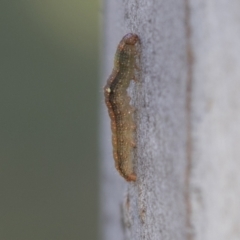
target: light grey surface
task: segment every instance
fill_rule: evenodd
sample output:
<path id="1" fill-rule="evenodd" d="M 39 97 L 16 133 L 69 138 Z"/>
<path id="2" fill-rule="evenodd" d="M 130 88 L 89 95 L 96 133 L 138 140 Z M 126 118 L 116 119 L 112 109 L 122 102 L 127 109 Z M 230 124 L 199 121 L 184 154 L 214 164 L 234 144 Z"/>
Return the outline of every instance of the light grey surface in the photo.
<path id="1" fill-rule="evenodd" d="M 193 28 L 192 35 L 192 41 L 194 60 L 194 67 L 192 100 L 193 143 L 192 182 L 191 186 L 192 200 L 192 215 L 193 229 L 197 240 L 235 240 L 240 239 L 240 136 L 240 21 L 240 1 L 217 0 L 201 1 L 191 0 L 192 16 L 191 20 Z"/>
<path id="2" fill-rule="evenodd" d="M 142 43 L 142 54 L 141 77 L 139 83 L 132 84 L 129 91 L 136 109 L 137 145 L 134 162 L 138 179 L 136 183 L 127 183 L 120 177 L 115 169 L 112 155 L 110 125 L 106 109 L 103 105 L 102 128 L 102 209 L 101 220 L 104 240 L 143 239 L 164 240 L 168 239 L 179 240 L 184 239 L 193 240 L 236 240 L 240 238 L 240 112 L 240 1 L 195 0 L 163 1 L 153 0 L 131 1 L 118 1 L 106 0 L 105 24 L 103 60 L 105 64 L 103 74 L 104 84 L 111 71 L 115 50 L 122 36 L 129 32 L 138 33 Z"/>
<path id="3" fill-rule="evenodd" d="M 142 75 L 138 83 L 130 85 L 130 94 L 136 109 L 137 137 L 137 143 L 136 156 L 134 160 L 137 177 L 137 183 L 127 183 L 117 172 L 114 167 L 112 152 L 110 126 L 109 119 L 105 106 L 103 106 L 103 127 L 101 140 L 103 149 L 102 176 L 102 212 L 103 240 L 142 239 L 172 239 L 176 240 L 185 239 L 185 231 L 186 227 L 184 195 L 186 160 L 186 95 L 187 73 L 185 17 L 185 6 L 184 1 L 146 1 L 107 1 L 105 7 L 105 29 L 104 40 L 105 44 L 103 60 L 106 64 L 104 70 L 104 84 L 113 66 L 114 55 L 118 43 L 126 33 L 133 32 L 139 35 L 142 45 Z"/>

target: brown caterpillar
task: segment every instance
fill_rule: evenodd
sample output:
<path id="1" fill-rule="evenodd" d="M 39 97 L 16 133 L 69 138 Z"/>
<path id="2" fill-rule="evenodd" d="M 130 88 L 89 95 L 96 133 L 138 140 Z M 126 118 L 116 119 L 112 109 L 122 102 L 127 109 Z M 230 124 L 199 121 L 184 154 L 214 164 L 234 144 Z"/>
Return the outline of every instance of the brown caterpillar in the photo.
<path id="1" fill-rule="evenodd" d="M 138 53 L 137 46 L 139 42 L 139 37 L 135 34 L 129 33 L 123 37 L 119 44 L 115 55 L 113 71 L 108 79 L 105 87 L 104 88 L 105 100 L 111 121 L 112 136 L 113 154 L 115 162 L 115 166 L 119 173 L 128 181 L 136 181 L 136 175 L 133 170 L 133 147 L 135 147 L 134 132 L 136 127 L 134 123 L 133 114 L 133 108 L 130 104 L 130 98 L 127 93 L 127 89 L 129 86 L 131 80 L 135 80 L 136 60 Z"/>

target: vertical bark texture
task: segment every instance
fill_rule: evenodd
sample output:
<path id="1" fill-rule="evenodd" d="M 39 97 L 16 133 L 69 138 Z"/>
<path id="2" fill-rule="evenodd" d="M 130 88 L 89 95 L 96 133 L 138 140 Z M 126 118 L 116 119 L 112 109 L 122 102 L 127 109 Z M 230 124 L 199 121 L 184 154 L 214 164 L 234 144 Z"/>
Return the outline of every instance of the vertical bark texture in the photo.
<path id="1" fill-rule="evenodd" d="M 118 43 L 125 34 L 130 32 L 137 33 L 141 40 L 142 49 L 141 56 L 141 74 L 139 82 L 131 85 L 129 94 L 132 98 L 132 105 L 136 108 L 137 144 L 134 161 L 134 166 L 137 177 L 136 183 L 128 183 L 115 171 L 112 153 L 110 126 L 106 110 L 104 116 L 104 144 L 103 177 L 102 208 L 103 240 L 120 240 L 127 239 L 131 240 L 148 239 L 185 239 L 186 220 L 185 193 L 186 145 L 186 100 L 187 68 L 186 45 L 185 4 L 184 0 L 176 1 L 151 1 L 147 0 L 141 1 L 131 1 L 107 1 L 104 8 L 106 12 L 104 41 L 106 41 L 104 52 L 104 59 L 107 63 L 104 72 L 104 80 L 110 74 L 113 63 L 114 54 Z"/>
<path id="2" fill-rule="evenodd" d="M 192 223 L 194 235 L 196 240 L 235 240 L 240 239 L 240 121 L 240 1 L 234 0 L 229 1 L 227 0 L 191 0 L 192 47 L 194 59 L 193 70 L 192 99 L 192 153 L 191 189 L 192 211 Z"/>
<path id="3" fill-rule="evenodd" d="M 225 0 L 139 0 L 106 0 L 103 6 L 104 11 L 103 58 L 103 86 L 112 69 L 114 56 L 118 43 L 125 34 L 131 32 L 138 34 L 141 40 L 141 75 L 138 82 L 130 85 L 129 94 L 132 99 L 132 104 L 136 110 L 135 119 L 137 128 L 136 135 L 137 146 L 134 158 L 134 167 L 138 180 L 134 183 L 127 183 L 115 169 L 112 153 L 110 123 L 106 108 L 102 102 L 101 147 L 102 151 L 101 172 L 101 228 L 103 240 L 149 240 L 226 240 L 240 239 L 240 146 L 240 76 L 240 2 Z"/>

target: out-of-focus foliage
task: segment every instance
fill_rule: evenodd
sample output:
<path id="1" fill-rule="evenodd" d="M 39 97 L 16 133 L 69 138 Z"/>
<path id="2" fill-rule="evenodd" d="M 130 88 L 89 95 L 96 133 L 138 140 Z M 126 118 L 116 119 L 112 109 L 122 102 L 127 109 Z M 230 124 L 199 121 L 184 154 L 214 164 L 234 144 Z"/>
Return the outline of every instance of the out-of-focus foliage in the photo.
<path id="1" fill-rule="evenodd" d="M 97 111 L 98 77 L 97 73 L 98 19 L 98 2 L 89 0 L 43 0 L 39 1 L 25 0 L 16 1 L 0 1 L 0 20 L 1 38 L 0 51 L 1 55 L 0 88 L 0 108 L 1 112 L 0 123 L 0 186 L 1 192 L 0 239 L 9 240 L 36 240 L 97 239 L 97 153 L 96 149 Z"/>

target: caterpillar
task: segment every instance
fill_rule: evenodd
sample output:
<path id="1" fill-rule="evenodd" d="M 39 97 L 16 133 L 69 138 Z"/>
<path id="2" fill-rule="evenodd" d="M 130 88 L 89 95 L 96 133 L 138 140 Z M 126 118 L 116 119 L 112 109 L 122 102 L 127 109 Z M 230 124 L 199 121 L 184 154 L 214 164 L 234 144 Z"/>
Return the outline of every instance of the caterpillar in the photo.
<path id="1" fill-rule="evenodd" d="M 140 42 L 138 35 L 130 33 L 123 37 L 118 46 L 115 54 L 113 70 L 107 81 L 107 83 L 104 89 L 105 101 L 111 121 L 113 155 L 115 162 L 115 166 L 119 173 L 123 177 L 128 181 L 136 181 L 137 177 L 133 169 L 133 149 L 136 145 L 134 140 L 135 130 L 134 118 L 133 115 L 134 110 L 130 103 L 130 98 L 127 93 L 127 89 L 129 86 L 131 80 L 135 80 L 136 61 L 138 54 L 139 56 L 138 46 Z"/>

